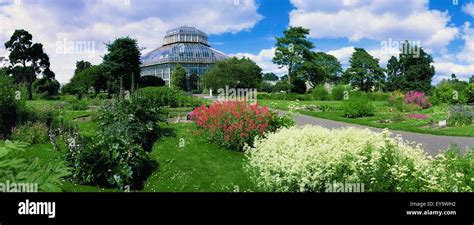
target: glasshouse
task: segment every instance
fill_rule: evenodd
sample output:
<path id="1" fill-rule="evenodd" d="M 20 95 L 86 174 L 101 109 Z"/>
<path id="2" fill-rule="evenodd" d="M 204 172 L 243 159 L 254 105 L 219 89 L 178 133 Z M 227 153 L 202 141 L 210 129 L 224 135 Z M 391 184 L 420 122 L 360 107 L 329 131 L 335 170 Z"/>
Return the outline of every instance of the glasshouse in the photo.
<path id="1" fill-rule="evenodd" d="M 179 64 L 185 68 L 188 77 L 191 82 L 190 87 L 192 89 L 197 89 L 199 85 L 199 77 L 203 75 L 215 62 L 227 59 L 228 57 L 223 53 L 212 48 L 209 44 L 207 34 L 193 27 L 184 26 L 169 31 L 165 34 L 163 45 L 159 48 L 144 55 L 141 60 L 141 76 L 152 75 L 160 77 L 169 85 L 171 78 L 171 74 L 175 66 Z"/>

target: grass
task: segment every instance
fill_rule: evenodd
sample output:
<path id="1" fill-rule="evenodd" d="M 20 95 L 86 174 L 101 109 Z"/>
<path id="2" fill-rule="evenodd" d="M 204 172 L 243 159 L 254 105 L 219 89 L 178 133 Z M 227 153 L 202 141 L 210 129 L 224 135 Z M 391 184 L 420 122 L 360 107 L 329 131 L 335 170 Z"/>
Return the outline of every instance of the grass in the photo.
<path id="1" fill-rule="evenodd" d="M 148 179 L 145 186 L 144 191 L 150 192 L 211 192 L 256 191 L 255 187 L 248 177 L 243 167 L 246 163 L 246 159 L 243 153 L 229 150 L 207 142 L 206 138 L 195 134 L 197 127 L 194 123 L 175 123 L 164 127 L 172 130 L 173 134 L 158 141 L 155 145 L 151 154 L 152 158 L 158 161 L 159 167 Z M 180 146 L 180 142 L 185 144 Z"/>
<path id="2" fill-rule="evenodd" d="M 421 120 L 406 118 L 402 121 L 394 121 L 390 123 L 385 123 L 386 120 L 392 120 L 397 115 L 393 112 L 390 112 L 390 107 L 387 102 L 381 101 L 374 101 L 372 102 L 376 107 L 375 115 L 371 117 L 355 118 L 353 119 L 344 117 L 342 111 L 328 111 L 322 112 L 318 111 L 296 110 L 296 112 L 306 115 L 320 118 L 343 122 L 381 128 L 419 133 L 438 135 L 455 136 L 474 137 L 474 125 L 460 127 L 430 128 L 429 124 L 432 119 L 435 124 L 439 121 L 447 119 L 446 105 L 437 106 L 418 112 L 408 112 L 403 114 L 423 114 L 430 115 L 430 118 Z M 291 106 L 318 105 L 318 106 L 325 105 L 335 107 L 342 107 L 343 101 L 298 101 L 276 100 L 259 100 L 260 104 L 273 108 L 286 111 L 290 110 Z"/>

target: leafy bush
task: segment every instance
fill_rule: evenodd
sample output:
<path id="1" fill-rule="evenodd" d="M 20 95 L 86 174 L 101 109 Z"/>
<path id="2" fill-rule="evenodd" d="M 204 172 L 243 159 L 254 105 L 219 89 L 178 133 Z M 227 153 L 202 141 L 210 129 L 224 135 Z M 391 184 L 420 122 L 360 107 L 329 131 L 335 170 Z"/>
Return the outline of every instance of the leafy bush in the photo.
<path id="1" fill-rule="evenodd" d="M 467 98 L 467 102 L 470 103 L 474 103 L 474 83 L 470 83 L 466 88 L 465 90 L 465 94 Z"/>
<path id="2" fill-rule="evenodd" d="M 26 145 L 14 142 L 6 141 L 4 146 L 0 146 L 0 183 L 12 182 L 24 184 L 37 184 L 39 191 L 52 192 L 57 192 L 61 191 L 60 186 L 63 178 L 67 177 L 70 173 L 68 169 L 62 161 L 51 162 L 45 165 L 41 165 L 38 159 L 31 160 L 27 160 L 19 154 L 25 150 Z"/>
<path id="3" fill-rule="evenodd" d="M 391 93 L 377 92 L 369 92 L 367 95 L 369 100 L 374 101 L 388 101 L 391 95 Z"/>
<path id="4" fill-rule="evenodd" d="M 291 92 L 294 93 L 302 94 L 306 93 L 306 89 L 307 89 L 305 81 L 304 81 L 300 79 L 297 79 L 292 82 L 293 88 L 292 86 Z"/>
<path id="5" fill-rule="evenodd" d="M 456 191 L 452 184 L 456 184 L 459 189 L 465 191 L 472 191 L 474 187 L 472 180 L 472 152 L 467 155 L 465 159 L 460 160 L 447 154 L 454 163 L 443 160 L 434 160 L 419 146 L 414 146 L 397 138 L 391 138 L 392 134 L 387 131 L 377 133 L 368 129 L 348 128 L 330 130 L 318 126 L 284 128 L 263 138 L 258 138 L 255 142 L 253 147 L 246 147 L 246 153 L 249 163 L 247 168 L 256 184 L 267 191 L 290 192 L 325 192 L 331 183 L 364 184 L 364 191 L 373 192 L 399 192 Z M 445 182 L 448 178 L 453 180 Z"/>
<path id="6" fill-rule="evenodd" d="M 293 89 L 293 85 L 288 83 L 287 81 L 280 81 L 276 83 L 273 87 L 273 92 L 288 92 Z"/>
<path id="7" fill-rule="evenodd" d="M 315 100 L 322 101 L 330 100 L 330 96 L 329 94 L 323 85 L 319 85 L 319 86 L 314 87 L 312 91 L 313 97 Z"/>
<path id="8" fill-rule="evenodd" d="M 75 111 L 81 111 L 88 110 L 89 108 L 88 101 L 86 100 L 81 100 L 74 98 L 69 103 L 67 107 L 68 107 L 68 109 Z"/>
<path id="9" fill-rule="evenodd" d="M 11 131 L 12 127 L 14 127 L 19 118 L 19 112 L 24 106 L 24 102 L 16 100 L 16 95 L 13 83 L 11 79 L 7 77 L 0 76 L 0 132 L 0 138 L 4 138 L 9 136 Z"/>
<path id="10" fill-rule="evenodd" d="M 271 94 L 263 93 L 258 93 L 257 98 L 261 100 L 284 100 L 297 101 L 295 100 L 302 101 L 308 101 L 312 100 L 312 96 L 310 94 L 306 94 L 286 93 L 275 93 Z"/>
<path id="11" fill-rule="evenodd" d="M 185 92 L 177 90 L 172 88 L 166 87 L 149 87 L 145 88 L 141 88 L 136 94 L 142 97 L 148 99 L 158 106 L 181 107 L 192 107 L 199 106 L 201 102 L 191 96 L 188 96 Z"/>
<path id="12" fill-rule="evenodd" d="M 141 76 L 139 80 L 139 85 L 141 88 L 150 87 L 160 87 L 165 86 L 166 82 L 161 78 L 156 76 Z"/>
<path id="13" fill-rule="evenodd" d="M 343 103 L 343 114 L 345 117 L 352 118 L 356 118 L 363 117 L 372 116 L 374 115 L 375 107 L 371 104 L 369 100 L 365 98 L 355 98 L 353 97 Z"/>
<path id="14" fill-rule="evenodd" d="M 332 100 L 341 101 L 339 100 L 344 100 L 344 97 L 346 91 L 348 95 L 351 88 L 351 87 L 347 85 L 337 85 L 332 89 L 331 96 Z"/>
<path id="15" fill-rule="evenodd" d="M 411 107 L 417 107 L 421 109 L 426 109 L 431 107 L 431 103 L 428 100 L 423 92 L 415 91 L 411 91 L 407 93 L 404 98 L 404 103 L 409 105 Z"/>
<path id="16" fill-rule="evenodd" d="M 48 131 L 48 127 L 43 123 L 32 123 L 30 122 L 25 124 L 18 127 L 12 129 L 11 139 L 15 141 L 25 142 L 31 144 L 40 144 L 45 143 L 49 141 Z"/>
<path id="17" fill-rule="evenodd" d="M 461 105 L 457 105 L 455 106 L 451 106 L 448 110 L 448 118 L 447 120 L 448 126 L 458 127 L 459 126 L 471 125 L 473 123 L 474 119 L 474 108 L 473 106 Z"/>
<path id="18" fill-rule="evenodd" d="M 467 99 L 464 93 L 464 90 L 456 90 L 451 84 L 444 82 L 445 83 L 440 83 L 433 92 L 432 96 L 431 101 L 436 105 L 444 103 L 453 104 L 462 104 L 467 102 Z"/>
<path id="19" fill-rule="evenodd" d="M 281 126 L 285 126 L 291 123 L 284 117 L 280 122 L 276 115 L 274 115 L 265 107 L 259 107 L 258 104 L 250 105 L 244 102 L 234 101 L 228 101 L 226 102 L 216 102 L 208 107 L 202 106 L 195 109 L 190 116 L 192 120 L 196 121 L 197 125 L 208 135 L 209 140 L 225 147 L 235 150 L 242 150 L 245 144 L 252 145 L 253 141 L 256 136 L 263 136 L 266 132 L 276 130 Z"/>
<path id="20" fill-rule="evenodd" d="M 263 81 L 260 84 L 260 85 L 258 89 L 259 92 L 263 92 L 270 93 L 273 91 L 273 85 L 267 82 Z"/>

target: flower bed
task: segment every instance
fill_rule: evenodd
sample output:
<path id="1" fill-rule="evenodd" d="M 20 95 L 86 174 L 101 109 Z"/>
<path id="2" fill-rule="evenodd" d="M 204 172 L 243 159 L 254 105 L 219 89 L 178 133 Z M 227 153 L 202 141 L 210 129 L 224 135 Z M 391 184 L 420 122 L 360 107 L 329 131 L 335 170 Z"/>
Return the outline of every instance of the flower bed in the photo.
<path id="1" fill-rule="evenodd" d="M 377 133 L 368 129 L 348 128 L 331 130 L 317 126 L 306 126 L 283 129 L 264 138 L 256 140 L 253 147 L 246 148 L 249 161 L 248 169 L 254 180 L 263 190 L 289 192 L 326 191 L 327 185 L 334 182 L 341 183 L 361 184 L 365 186 L 364 191 L 375 192 L 391 192 L 456 191 L 472 191 L 474 187 L 472 180 L 473 169 L 469 164 L 474 155 L 472 151 L 463 157 L 454 152 L 445 155 L 441 155 L 434 159 L 418 146 L 407 143 L 398 138 L 392 138 L 388 131 Z"/>
<path id="2" fill-rule="evenodd" d="M 197 107 L 190 115 L 190 118 L 196 122 L 198 126 L 208 134 L 210 140 L 221 145 L 234 150 L 242 150 L 245 144 L 252 145 L 253 141 L 256 136 L 263 136 L 266 132 L 275 130 L 282 126 L 291 126 L 292 122 L 286 119 L 273 114 L 265 107 L 259 107 L 259 104 L 250 105 L 244 102 L 234 101 L 228 101 L 224 102 L 216 102 L 208 107 L 204 106 Z"/>
<path id="3" fill-rule="evenodd" d="M 431 107 L 431 103 L 428 100 L 423 92 L 415 91 L 411 91 L 407 93 L 404 98 L 404 103 L 409 105 L 411 110 L 415 110 L 417 108 L 422 109 L 426 109 Z"/>

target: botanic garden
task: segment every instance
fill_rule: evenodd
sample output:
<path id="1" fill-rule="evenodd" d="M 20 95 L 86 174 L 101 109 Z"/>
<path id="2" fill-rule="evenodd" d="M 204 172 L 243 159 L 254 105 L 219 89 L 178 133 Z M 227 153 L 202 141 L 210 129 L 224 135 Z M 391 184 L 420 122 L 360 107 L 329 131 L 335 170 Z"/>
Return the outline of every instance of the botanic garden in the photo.
<path id="1" fill-rule="evenodd" d="M 278 39 L 274 62 L 288 69 L 288 76 L 280 78 L 272 74 L 262 74 L 262 69 L 250 59 L 231 58 L 218 62 L 200 78 L 203 86 L 188 90 L 189 77 L 181 66 L 175 66 L 168 87 L 162 79 L 151 76 L 140 76 L 140 53 L 137 41 L 128 37 L 118 39 L 107 45 L 107 52 L 101 64 L 95 65 L 85 61 L 77 61 L 75 74 L 69 83 L 60 88 L 41 44 L 33 44 L 31 35 L 25 30 L 17 30 L 5 47 L 10 51 L 9 66 L 1 69 L 0 80 L 0 183 L 38 183 L 39 191 L 66 192 L 108 192 L 129 191 L 160 192 L 326 192 L 328 183 L 362 183 L 366 192 L 470 192 L 474 190 L 474 149 L 467 150 L 454 145 L 436 155 L 428 154 L 423 147 L 390 135 L 392 130 L 434 135 L 469 137 L 474 138 L 474 77 L 469 81 L 457 80 L 456 75 L 435 85 L 430 84 L 435 71 L 431 57 L 422 50 L 419 57 L 407 56 L 392 57 L 386 68 L 381 68 L 378 61 L 363 49 L 356 49 L 351 59 L 351 66 L 344 71 L 335 57 L 325 53 L 310 51 L 315 47 L 305 40 L 306 28 L 290 28 L 284 32 L 285 36 Z M 210 92 L 227 86 L 238 88 L 257 88 L 257 102 L 239 101 L 216 101 Z M 387 129 L 381 133 L 362 128 L 346 128 L 329 129 L 322 126 L 296 124 L 294 117 L 299 114 L 348 123 Z"/>

